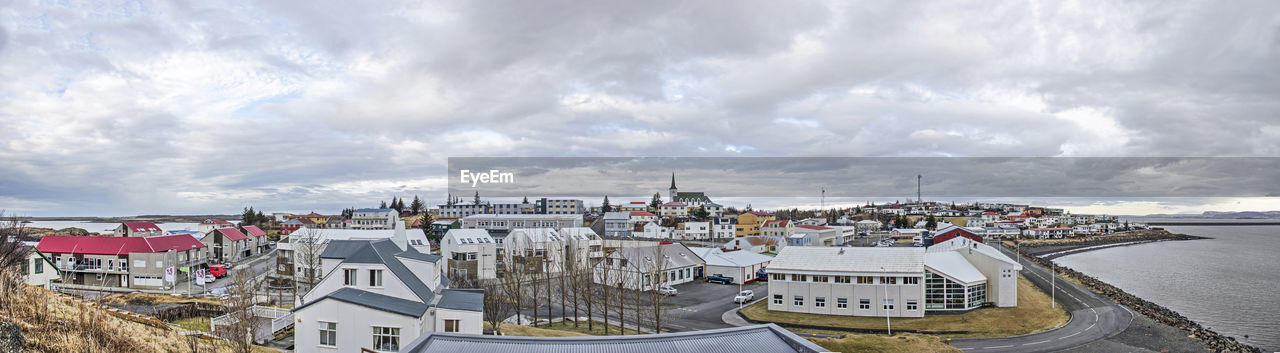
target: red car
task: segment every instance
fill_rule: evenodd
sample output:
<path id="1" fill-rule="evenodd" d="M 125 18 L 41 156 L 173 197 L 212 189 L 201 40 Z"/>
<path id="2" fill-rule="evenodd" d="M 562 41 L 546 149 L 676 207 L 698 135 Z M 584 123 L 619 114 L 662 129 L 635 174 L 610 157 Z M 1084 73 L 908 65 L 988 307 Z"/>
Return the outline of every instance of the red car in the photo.
<path id="1" fill-rule="evenodd" d="M 211 265 L 209 269 L 209 274 L 219 278 L 227 276 L 227 267 L 224 265 Z"/>

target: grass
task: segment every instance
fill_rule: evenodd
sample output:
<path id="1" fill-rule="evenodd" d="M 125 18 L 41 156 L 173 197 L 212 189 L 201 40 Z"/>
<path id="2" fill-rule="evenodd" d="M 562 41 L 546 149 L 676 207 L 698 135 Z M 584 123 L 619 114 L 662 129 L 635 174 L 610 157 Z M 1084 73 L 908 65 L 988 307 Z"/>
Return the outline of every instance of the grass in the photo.
<path id="1" fill-rule="evenodd" d="M 23 333 L 27 351 L 36 352 L 150 352 L 181 353 L 190 352 L 188 337 L 180 336 L 176 330 L 162 323 L 151 325 L 123 319 L 100 307 L 67 299 L 45 289 L 23 285 L 0 296 L 0 322 L 14 322 Z M 231 343 L 223 340 L 195 339 L 200 346 L 199 352 L 232 352 Z M 254 346 L 253 352 L 276 352 L 270 348 Z"/>
<path id="2" fill-rule="evenodd" d="M 204 317 L 193 317 L 191 318 L 181 319 L 173 322 L 183 329 L 188 330 L 195 330 L 203 332 L 211 332 L 211 323 L 210 318 Z"/>
<path id="3" fill-rule="evenodd" d="M 588 330 L 586 321 L 578 323 L 578 327 L 574 327 L 572 321 L 565 322 L 563 321 L 547 325 L 533 326 L 525 326 L 509 324 L 503 324 L 501 327 L 503 334 L 511 336 L 559 337 L 576 336 L 601 336 L 606 335 L 604 329 L 604 323 L 595 320 L 592 325 L 593 330 Z M 620 335 L 620 329 L 617 325 L 612 324 L 608 325 L 610 329 L 608 335 Z M 628 335 L 638 334 L 635 330 L 628 328 L 624 334 Z M 484 327 L 487 330 L 491 329 L 487 322 Z"/>
<path id="4" fill-rule="evenodd" d="M 913 243 L 914 241 L 914 239 L 910 238 L 900 238 L 902 239 L 897 239 L 893 242 L 900 244 Z"/>
<path id="5" fill-rule="evenodd" d="M 957 349 L 946 344 L 942 339 L 932 336 L 907 333 L 902 333 L 891 337 L 880 335 L 847 335 L 841 338 L 808 338 L 813 342 L 826 349 L 836 352 L 962 352 Z"/>
<path id="6" fill-rule="evenodd" d="M 117 294 L 104 297 L 101 301 L 105 304 L 114 305 L 153 305 L 183 303 L 203 303 L 215 305 L 222 305 L 221 301 L 217 298 L 205 297 L 191 297 L 175 296 L 163 294 L 157 294 L 137 292 Z"/>
<path id="7" fill-rule="evenodd" d="M 1043 331 L 1062 326 L 1069 320 L 1069 316 L 1061 306 L 1051 309 L 1049 296 L 1020 275 L 1018 279 L 1018 306 L 1009 308 L 986 308 L 959 315 L 927 315 L 922 318 L 892 318 L 892 328 L 919 331 L 967 331 L 967 334 L 949 335 L 951 337 L 1001 337 L 1025 334 Z M 877 330 L 886 329 L 884 317 L 857 317 L 771 311 L 767 310 L 767 300 L 743 308 L 742 313 L 753 320 L 773 322 L 781 324 L 799 324 L 846 328 Z"/>

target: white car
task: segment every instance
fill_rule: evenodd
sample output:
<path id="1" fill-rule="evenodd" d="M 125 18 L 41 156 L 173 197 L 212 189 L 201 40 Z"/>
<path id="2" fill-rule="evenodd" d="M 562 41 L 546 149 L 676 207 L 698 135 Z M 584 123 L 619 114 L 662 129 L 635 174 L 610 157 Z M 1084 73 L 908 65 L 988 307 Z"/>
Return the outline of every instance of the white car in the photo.
<path id="1" fill-rule="evenodd" d="M 205 283 L 213 283 L 217 278 L 216 276 L 210 275 L 205 275 L 204 278 Z"/>
<path id="2" fill-rule="evenodd" d="M 659 293 L 662 295 L 670 296 L 674 296 L 678 294 L 678 292 L 675 288 L 668 286 L 661 286 L 659 289 Z"/>
<path id="3" fill-rule="evenodd" d="M 749 302 L 754 299 L 754 292 L 751 290 L 744 290 L 736 295 L 733 299 L 734 303 L 744 303 Z"/>

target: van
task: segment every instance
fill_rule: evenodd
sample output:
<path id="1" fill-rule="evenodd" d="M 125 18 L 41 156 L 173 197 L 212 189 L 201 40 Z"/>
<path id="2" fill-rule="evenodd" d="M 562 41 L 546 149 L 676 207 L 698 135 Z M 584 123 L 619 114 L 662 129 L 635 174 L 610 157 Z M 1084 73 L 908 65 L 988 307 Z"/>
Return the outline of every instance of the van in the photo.
<path id="1" fill-rule="evenodd" d="M 227 276 L 227 267 L 224 265 L 211 265 L 209 269 L 209 274 L 219 278 Z"/>

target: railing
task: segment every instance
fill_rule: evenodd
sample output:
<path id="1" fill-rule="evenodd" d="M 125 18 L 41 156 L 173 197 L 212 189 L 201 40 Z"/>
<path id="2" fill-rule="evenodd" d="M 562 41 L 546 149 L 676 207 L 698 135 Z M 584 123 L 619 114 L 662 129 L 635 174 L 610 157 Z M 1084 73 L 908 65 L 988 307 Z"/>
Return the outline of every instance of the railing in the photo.
<path id="1" fill-rule="evenodd" d="M 274 333 L 286 328 L 293 324 L 294 316 L 292 310 L 273 307 L 255 305 L 249 309 L 255 318 L 267 318 L 271 319 L 271 332 Z M 225 314 L 211 319 L 211 328 L 216 334 L 219 326 L 227 326 L 232 323 L 231 314 Z"/>

